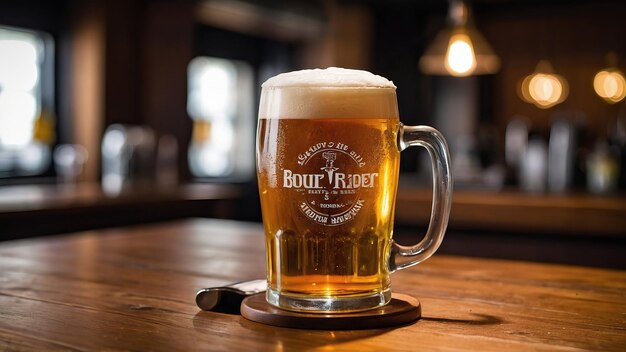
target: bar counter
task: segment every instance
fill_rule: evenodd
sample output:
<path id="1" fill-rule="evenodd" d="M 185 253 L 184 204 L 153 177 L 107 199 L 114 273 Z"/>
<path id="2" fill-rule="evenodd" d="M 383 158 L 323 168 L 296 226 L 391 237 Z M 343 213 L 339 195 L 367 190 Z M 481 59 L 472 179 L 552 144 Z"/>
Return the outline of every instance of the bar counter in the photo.
<path id="1" fill-rule="evenodd" d="M 75 185 L 25 185 L 0 187 L 0 241 L 4 240 L 69 232 L 115 226 L 122 226 L 191 217 L 204 217 L 223 218 L 232 213 L 235 200 L 242 196 L 242 189 L 235 185 L 223 184 L 195 183 L 172 186 L 161 186 L 154 184 L 136 185 L 115 193 L 106 193 L 98 183 L 79 183 Z"/>
<path id="2" fill-rule="evenodd" d="M 302 350 L 314 349 L 356 351 L 379 350 L 462 350 L 479 351 L 544 350 L 548 351 L 575 350 L 622 351 L 626 349 L 626 271 L 548 264 L 437 255 L 420 265 L 392 274 L 393 291 L 419 298 L 422 306 L 422 318 L 412 324 L 386 329 L 333 331 L 278 328 L 249 321 L 238 315 L 200 311 L 193 300 L 199 288 L 264 277 L 265 267 L 262 227 L 258 224 L 204 219 L 125 227 L 5 242 L 0 244 L 0 350 L 217 350 L 221 351 Z"/>
<path id="3" fill-rule="evenodd" d="M 607 195 L 597 195 L 585 192 L 576 192 L 559 194 L 527 193 L 512 189 L 496 191 L 465 190 L 461 189 L 454 192 L 449 228 L 457 230 L 486 230 L 498 232 L 516 232 L 530 234 L 555 234 L 583 238 L 626 238 L 626 194 Z M 427 187 L 400 187 L 397 197 L 396 224 L 424 226 L 428 224 L 432 199 L 432 190 Z"/>

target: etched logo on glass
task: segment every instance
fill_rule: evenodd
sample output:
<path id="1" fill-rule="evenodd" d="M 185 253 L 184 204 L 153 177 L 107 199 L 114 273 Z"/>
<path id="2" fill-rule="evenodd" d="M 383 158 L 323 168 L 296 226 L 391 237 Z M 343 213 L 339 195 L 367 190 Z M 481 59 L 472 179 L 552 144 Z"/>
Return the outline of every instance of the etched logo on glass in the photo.
<path id="1" fill-rule="evenodd" d="M 343 224 L 353 219 L 364 206 L 365 201 L 359 197 L 358 191 L 362 189 L 374 188 L 378 178 L 378 172 L 360 172 L 366 165 L 363 157 L 344 143 L 334 142 L 322 142 L 311 146 L 304 152 L 299 154 L 297 163 L 303 170 L 282 169 L 282 187 L 294 190 L 302 195 L 297 204 L 298 209 L 310 220 L 322 225 L 335 226 Z M 308 174 L 308 170 L 315 171 Z"/>

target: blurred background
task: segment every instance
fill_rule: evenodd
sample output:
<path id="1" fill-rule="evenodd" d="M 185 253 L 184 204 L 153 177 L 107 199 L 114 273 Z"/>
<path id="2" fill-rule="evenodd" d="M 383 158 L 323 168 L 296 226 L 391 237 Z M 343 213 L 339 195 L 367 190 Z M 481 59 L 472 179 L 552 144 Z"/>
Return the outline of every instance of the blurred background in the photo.
<path id="1" fill-rule="evenodd" d="M 221 218 L 261 222 L 254 164 L 254 144 L 260 84 L 275 74 L 296 69 L 335 66 L 369 70 L 396 83 L 401 120 L 407 125 L 428 124 L 440 129 L 449 140 L 455 181 L 455 194 L 449 230 L 442 253 L 626 268 L 626 81 L 626 27 L 623 23 L 626 5 L 623 1 L 453 0 L 289 0 L 124 1 L 120 0 L 0 1 L 0 240 L 37 236 L 190 217 Z M 430 164 L 425 150 L 403 152 L 395 236 L 399 242 L 411 243 L 428 224 L 430 209 Z"/>

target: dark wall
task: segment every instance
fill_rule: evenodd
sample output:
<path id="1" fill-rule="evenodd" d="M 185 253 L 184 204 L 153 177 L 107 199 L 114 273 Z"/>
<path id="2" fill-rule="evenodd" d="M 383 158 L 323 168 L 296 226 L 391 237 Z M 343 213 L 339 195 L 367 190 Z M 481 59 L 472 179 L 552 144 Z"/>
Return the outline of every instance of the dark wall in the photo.
<path id="1" fill-rule="evenodd" d="M 610 52 L 617 54 L 622 72 L 626 67 L 626 28 L 624 21 L 626 1 L 577 1 L 569 3 L 559 2 L 522 2 L 482 4 L 476 6 L 476 21 L 480 29 L 490 42 L 502 60 L 502 71 L 495 76 L 492 102 L 497 122 L 501 131 L 513 115 L 521 114 L 529 118 L 535 129 L 546 135 L 554 112 L 580 112 L 587 116 L 585 129 L 593 136 L 605 136 L 608 123 L 617 116 L 621 104 L 610 105 L 595 94 L 593 87 L 593 78 L 598 71 L 608 66 L 605 55 Z M 561 104 L 549 109 L 540 109 L 521 100 L 516 91 L 521 79 L 533 72 L 540 59 L 549 60 L 557 74 L 562 75 L 569 83 L 569 97 Z"/>
<path id="2" fill-rule="evenodd" d="M 146 5 L 140 1 L 124 1 L 114 0 L 106 3 L 106 63 L 105 78 L 106 82 L 105 89 L 105 113 L 107 125 L 115 123 L 138 124 L 143 123 L 142 110 L 140 105 L 142 88 L 142 75 L 141 66 L 143 58 L 141 49 L 143 44 L 142 31 L 145 24 L 145 15 Z"/>
<path id="3" fill-rule="evenodd" d="M 112 0 L 105 2 L 106 43 L 105 56 L 105 127 L 115 123 L 134 125 L 149 125 L 160 136 L 171 133 L 177 140 L 179 148 L 178 160 L 180 177 L 183 181 L 191 178 L 187 162 L 187 150 L 191 135 L 192 123 L 186 112 L 187 86 L 187 65 L 193 56 L 194 2 L 158 1 L 132 1 Z"/>
<path id="4" fill-rule="evenodd" d="M 21 1 L 4 1 L 0 2 L 0 25 L 6 25 L 27 28 L 49 32 L 55 34 L 59 33 L 64 26 L 67 18 L 68 5 L 68 1 L 23 0 Z"/>
<path id="5" fill-rule="evenodd" d="M 393 81 L 398 88 L 397 93 L 400 116 L 404 124 L 411 125 L 425 124 L 432 125 L 433 103 L 432 99 L 434 78 L 423 75 L 418 69 L 418 61 L 429 42 L 443 23 L 441 18 L 432 19 L 432 12 L 437 11 L 442 13 L 446 10 L 440 6 L 433 9 L 417 2 L 396 2 L 391 5 L 381 2 L 373 4 L 372 8 L 375 26 L 373 42 L 373 66 L 372 71 Z M 403 152 L 401 169 L 405 171 L 414 171 L 417 166 L 417 150 L 409 149 Z"/>
<path id="6" fill-rule="evenodd" d="M 572 116 L 581 113 L 586 116 L 585 135 L 589 141 L 606 135 L 607 125 L 614 120 L 624 103 L 613 105 L 607 104 L 595 94 L 592 84 L 595 73 L 607 66 L 606 55 L 610 51 L 617 54 L 623 72 L 626 61 L 626 27 L 623 23 L 623 16 L 626 12 L 626 1 L 533 1 L 508 0 L 502 1 L 476 0 L 471 2 L 476 26 L 485 36 L 501 59 L 502 68 L 496 75 L 479 76 L 479 125 L 497 128 L 498 149 L 503 149 L 502 140 L 506 124 L 514 115 L 524 115 L 532 121 L 532 129 L 547 137 L 550 124 L 555 113 L 563 112 Z M 447 5 L 445 1 L 367 1 L 374 15 L 375 28 L 372 70 L 393 80 L 396 85 L 401 119 L 408 124 L 432 124 L 433 96 L 442 78 L 422 74 L 418 68 L 418 62 L 425 49 L 446 22 Z M 569 97 L 561 104 L 549 109 L 540 109 L 521 100 L 517 93 L 520 80 L 534 71 L 540 59 L 549 59 L 557 72 L 569 81 Z M 413 171 L 416 167 L 415 151 L 406 151 L 403 157 L 402 171 Z"/>

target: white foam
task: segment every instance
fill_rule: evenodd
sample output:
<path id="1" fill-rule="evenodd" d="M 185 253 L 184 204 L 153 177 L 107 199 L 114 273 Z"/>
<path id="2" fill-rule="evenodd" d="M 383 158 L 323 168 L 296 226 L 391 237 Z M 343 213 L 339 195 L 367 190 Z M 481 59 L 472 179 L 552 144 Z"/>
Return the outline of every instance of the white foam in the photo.
<path id="1" fill-rule="evenodd" d="M 318 69 L 297 71 L 280 74 L 267 80 L 263 85 L 259 111 L 259 118 L 272 119 L 317 119 L 340 118 L 397 118 L 398 114 L 395 87 L 392 82 L 382 77 L 366 71 L 345 69 L 332 67 L 325 69 Z"/>
<path id="2" fill-rule="evenodd" d="M 382 88 L 396 88 L 393 82 L 383 77 L 364 70 L 357 70 L 332 67 L 324 69 L 311 69 L 289 72 L 280 74 L 269 79 L 262 85 L 263 88 L 282 87 L 357 87 L 361 88 L 365 87 Z"/>

